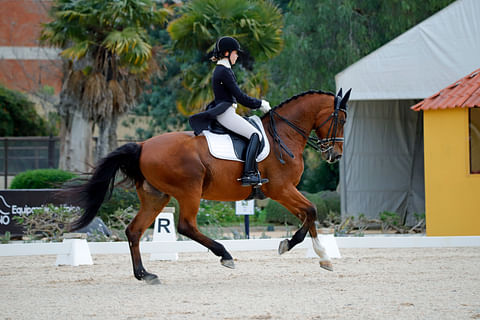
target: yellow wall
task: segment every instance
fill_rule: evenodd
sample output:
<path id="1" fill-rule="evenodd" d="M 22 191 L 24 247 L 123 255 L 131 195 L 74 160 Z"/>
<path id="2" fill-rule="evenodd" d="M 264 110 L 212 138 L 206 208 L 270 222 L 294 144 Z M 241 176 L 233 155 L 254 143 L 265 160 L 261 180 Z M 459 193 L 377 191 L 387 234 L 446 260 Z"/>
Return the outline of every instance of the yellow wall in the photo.
<path id="1" fill-rule="evenodd" d="M 453 236 L 480 235 L 480 174 L 470 174 L 469 161 L 469 146 L 468 109 L 457 108 L 444 110 L 432 110 L 424 111 L 425 192 L 427 232 L 427 236 Z"/>

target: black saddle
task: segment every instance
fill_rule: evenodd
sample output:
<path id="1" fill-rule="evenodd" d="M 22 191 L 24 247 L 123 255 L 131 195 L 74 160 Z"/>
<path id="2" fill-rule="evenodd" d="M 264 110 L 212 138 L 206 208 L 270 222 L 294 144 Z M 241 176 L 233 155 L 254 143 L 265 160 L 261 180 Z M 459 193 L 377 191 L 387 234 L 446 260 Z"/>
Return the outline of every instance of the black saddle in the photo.
<path id="1" fill-rule="evenodd" d="M 248 145 L 249 140 L 242 136 L 237 134 L 234 132 L 228 129 L 222 125 L 216 120 L 211 122 L 211 123 L 208 129 L 211 132 L 217 134 L 226 134 L 230 135 L 235 153 L 238 159 L 245 160 L 246 153 L 246 149 Z M 251 119 L 247 117 L 244 117 L 247 121 L 261 132 L 263 131 L 259 127 L 256 122 Z M 265 145 L 265 137 L 263 137 L 261 141 L 259 153 L 262 151 Z"/>

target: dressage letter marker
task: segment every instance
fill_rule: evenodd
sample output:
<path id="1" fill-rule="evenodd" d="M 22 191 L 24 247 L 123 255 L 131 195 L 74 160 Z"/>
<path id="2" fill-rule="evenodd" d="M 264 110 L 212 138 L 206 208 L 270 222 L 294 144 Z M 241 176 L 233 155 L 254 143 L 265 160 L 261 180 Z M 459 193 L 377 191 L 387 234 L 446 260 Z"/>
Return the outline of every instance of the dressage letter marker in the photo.
<path id="1" fill-rule="evenodd" d="M 174 208 L 167 207 L 157 216 L 155 220 L 153 238 L 153 242 L 159 242 L 158 245 L 161 246 L 161 242 L 170 241 L 177 241 L 176 236 L 174 218 L 173 214 Z M 178 260 L 178 253 L 174 252 L 172 253 L 152 253 L 150 256 L 150 260 L 169 260 L 174 261 Z"/>

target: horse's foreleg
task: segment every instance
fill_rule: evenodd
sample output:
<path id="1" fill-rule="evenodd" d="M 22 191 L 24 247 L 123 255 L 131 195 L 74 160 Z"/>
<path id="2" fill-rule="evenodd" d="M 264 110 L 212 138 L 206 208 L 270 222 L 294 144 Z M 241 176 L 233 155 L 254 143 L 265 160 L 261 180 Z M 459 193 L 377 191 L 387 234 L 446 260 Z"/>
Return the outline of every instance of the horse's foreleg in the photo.
<path id="1" fill-rule="evenodd" d="M 320 266 L 325 269 L 331 271 L 333 271 L 333 266 L 330 258 L 327 253 L 325 248 L 322 244 L 318 236 L 315 224 L 309 230 L 312 241 L 313 248 L 316 253 L 320 258 Z"/>
<path id="2" fill-rule="evenodd" d="M 141 237 L 145 231 L 153 222 L 155 218 L 161 211 L 169 201 L 170 196 L 158 191 L 154 189 L 146 182 L 141 186 L 137 187 L 137 192 L 139 196 L 141 204 L 140 209 L 137 214 L 128 226 L 126 230 L 126 233 L 128 240 L 132 259 L 134 275 L 138 280 L 144 280 L 150 284 L 159 284 L 160 282 L 157 276 L 146 271 L 143 266 L 139 246 Z"/>
<path id="3" fill-rule="evenodd" d="M 179 223 L 177 228 L 179 233 L 201 244 L 218 256 L 221 257 L 221 264 L 226 267 L 234 269 L 234 262 L 232 257 L 222 244 L 211 239 L 206 236 L 199 231 L 196 220 L 197 213 L 199 209 L 200 198 L 190 197 L 190 198 L 176 199 L 179 201 L 180 209 Z"/>
<path id="4" fill-rule="evenodd" d="M 304 240 L 307 233 L 309 231 L 312 238 L 314 250 L 320 258 L 320 264 L 322 268 L 332 271 L 333 269 L 330 259 L 327 254 L 325 249 L 318 238 L 315 223 L 317 212 L 315 206 L 307 199 L 295 188 L 291 188 L 286 194 L 289 195 L 277 200 L 302 221 L 304 222 L 301 227 L 290 240 L 286 239 L 281 242 L 278 251 L 280 255 L 292 249 L 296 245 Z"/>

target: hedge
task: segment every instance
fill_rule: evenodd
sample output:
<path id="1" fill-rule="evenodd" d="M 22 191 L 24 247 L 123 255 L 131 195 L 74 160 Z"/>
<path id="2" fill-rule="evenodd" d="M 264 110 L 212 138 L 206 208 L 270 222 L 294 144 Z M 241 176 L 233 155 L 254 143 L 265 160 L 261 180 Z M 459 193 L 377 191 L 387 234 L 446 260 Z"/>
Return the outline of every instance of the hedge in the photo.
<path id="1" fill-rule="evenodd" d="M 64 182 L 65 182 L 77 176 L 70 172 L 57 169 L 37 169 L 27 171 L 17 174 L 11 182 L 10 189 L 41 189 L 60 188 Z"/>
<path id="2" fill-rule="evenodd" d="M 320 223 L 324 221 L 330 211 L 336 212 L 340 212 L 340 199 L 338 193 L 333 191 L 324 191 L 312 194 L 303 192 L 307 199 L 317 206 L 317 219 Z M 291 213 L 283 206 L 274 200 L 270 200 L 265 208 L 266 214 L 266 222 L 270 223 L 274 223 L 296 225 L 300 225 L 302 222 L 295 216 Z"/>

